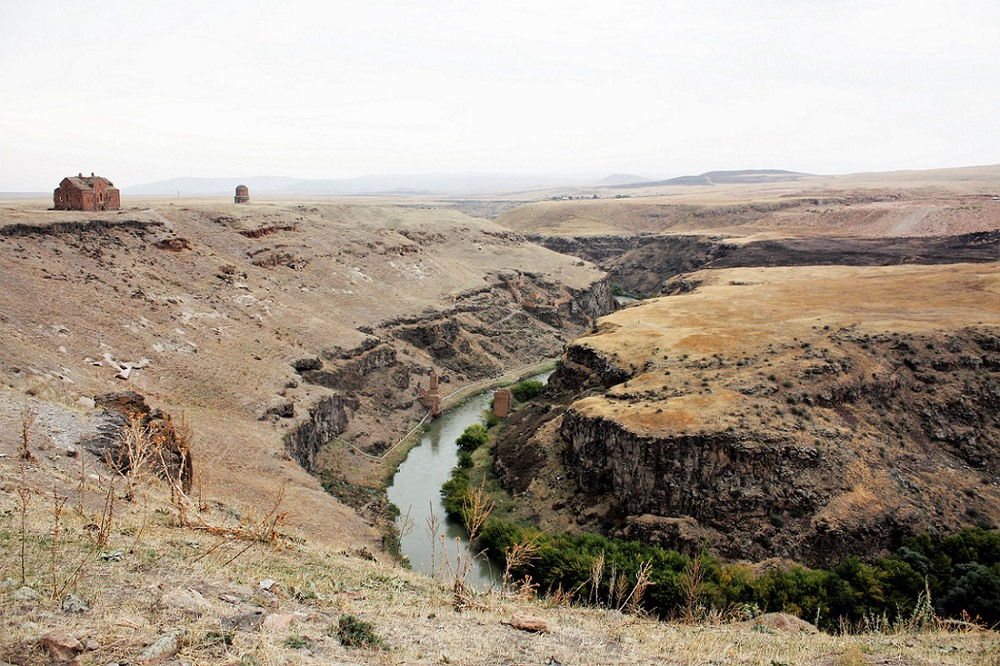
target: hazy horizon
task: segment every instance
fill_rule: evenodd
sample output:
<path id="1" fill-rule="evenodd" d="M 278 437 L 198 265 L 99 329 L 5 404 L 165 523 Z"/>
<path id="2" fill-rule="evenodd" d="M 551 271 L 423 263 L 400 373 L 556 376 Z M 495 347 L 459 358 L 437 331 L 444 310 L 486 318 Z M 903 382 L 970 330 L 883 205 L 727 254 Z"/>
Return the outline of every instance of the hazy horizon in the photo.
<path id="1" fill-rule="evenodd" d="M 179 177 L 235 178 L 266 174 L 303 179 L 346 179 L 366 176 L 476 173 L 599 178 L 620 172 L 660 179 L 724 169 L 782 169 L 820 174 L 927 169 L 995 164 L 1000 153 L 1000 5 L 982 0 L 949 3 L 845 0 L 825 4 L 775 0 L 749 5 L 731 0 L 711 0 L 693 5 L 675 2 L 449 2 L 292 2 L 279 6 L 259 1 L 150 5 L 109 0 L 98 5 L 0 0 L 0 69 L 6 92 L 0 107 L 0 191 L 50 192 L 66 174 L 97 172 L 124 188 Z"/>

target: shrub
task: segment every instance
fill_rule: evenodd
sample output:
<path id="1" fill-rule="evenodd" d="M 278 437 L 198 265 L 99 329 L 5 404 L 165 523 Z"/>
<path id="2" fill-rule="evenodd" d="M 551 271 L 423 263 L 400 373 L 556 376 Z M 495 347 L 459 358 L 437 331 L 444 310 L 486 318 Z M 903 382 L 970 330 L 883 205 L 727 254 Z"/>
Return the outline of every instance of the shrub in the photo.
<path id="1" fill-rule="evenodd" d="M 482 423 L 487 429 L 492 428 L 499 424 L 501 420 L 493 411 L 491 401 L 491 408 L 483 410 L 481 421 Z"/>
<path id="2" fill-rule="evenodd" d="M 361 619 L 349 614 L 345 614 L 340 616 L 336 630 L 336 634 L 342 645 L 348 648 L 362 648 L 386 650 L 389 648 L 380 636 L 376 635 L 374 624 Z"/>
<path id="3" fill-rule="evenodd" d="M 462 435 L 456 440 L 460 450 L 471 452 L 488 442 L 489 438 L 488 432 L 482 424 L 474 423 L 466 428 Z"/>
<path id="4" fill-rule="evenodd" d="M 939 541 L 925 534 L 911 540 L 895 554 L 867 564 L 855 557 L 847 557 L 831 570 L 811 569 L 800 565 L 771 569 L 759 574 L 742 564 L 725 564 L 703 554 L 698 557 L 698 584 L 690 583 L 690 557 L 652 545 L 589 534 L 554 534 L 491 519 L 477 542 L 502 564 L 505 551 L 528 538 L 538 546 L 531 560 L 510 568 L 513 579 L 529 576 L 542 589 L 580 590 L 580 597 L 615 606 L 620 598 L 610 574 L 595 582 L 595 562 L 605 574 L 615 572 L 619 586 L 622 578 L 631 585 L 644 563 L 649 562 L 651 587 L 642 605 L 661 617 L 671 617 L 697 608 L 721 610 L 750 607 L 787 612 L 814 622 L 818 616 L 821 629 L 836 630 L 843 620 L 856 627 L 866 619 L 882 617 L 917 617 L 924 603 L 930 611 L 928 596 L 939 601 L 938 611 L 950 617 L 978 616 L 988 627 L 1000 622 L 1000 560 L 1000 532 L 970 528 Z"/>
<path id="5" fill-rule="evenodd" d="M 460 466 L 456 466 L 451 472 L 451 478 L 442 485 L 441 492 L 443 505 L 447 514 L 451 517 L 460 519 L 462 515 L 462 509 L 465 505 L 469 494 L 470 483 L 468 470 Z"/>
<path id="6" fill-rule="evenodd" d="M 545 386 L 541 381 L 535 380 L 524 380 L 510 387 L 512 396 L 516 402 L 525 402 L 541 394 L 544 390 Z"/>

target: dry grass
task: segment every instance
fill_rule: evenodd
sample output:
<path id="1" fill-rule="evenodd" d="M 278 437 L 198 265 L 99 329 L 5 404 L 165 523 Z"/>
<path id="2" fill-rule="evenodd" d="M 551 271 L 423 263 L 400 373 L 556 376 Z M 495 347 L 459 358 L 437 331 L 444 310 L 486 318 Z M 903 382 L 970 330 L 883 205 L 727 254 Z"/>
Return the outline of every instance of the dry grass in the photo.
<path id="1" fill-rule="evenodd" d="M 102 517 L 96 512 L 60 511 L 58 540 L 52 539 L 53 504 L 38 497 L 27 508 L 26 582 L 42 596 L 35 601 L 14 601 L 12 588 L 0 590 L 0 658 L 24 665 L 41 659 L 36 640 L 49 630 L 61 629 L 81 639 L 93 639 L 99 647 L 84 654 L 84 665 L 133 660 L 150 643 L 168 631 L 184 632 L 184 643 L 179 656 L 206 666 L 229 664 L 430 663 L 476 664 L 543 663 L 549 658 L 572 664 L 708 663 L 714 660 L 735 664 L 812 663 L 856 663 L 858 650 L 872 663 L 965 664 L 981 663 L 1000 647 L 1000 635 L 988 632 L 915 631 L 896 635 L 875 634 L 850 637 L 790 634 L 774 629 L 750 631 L 742 624 L 665 624 L 616 610 L 538 603 L 527 594 L 479 594 L 456 615 L 453 588 L 417 574 L 360 559 L 344 551 L 333 551 L 294 536 L 280 547 L 177 524 L 167 484 L 153 480 L 145 487 L 146 502 L 120 503 L 104 546 L 96 553 L 91 526 Z M 336 637 L 336 618 L 346 614 L 371 622 L 389 650 L 348 650 Z M 19 570 L 19 519 L 13 511 L 0 517 L 0 571 Z M 523 634 L 503 624 L 515 612 L 545 619 L 553 631 L 543 635 Z M 86 600 L 91 609 L 78 615 L 55 610 L 64 591 L 71 591 Z M 272 617 L 261 628 L 230 626 L 233 619 L 257 609 Z M 615 601 L 626 610 L 635 603 L 641 586 L 620 589 Z M 81 557 L 87 561 L 87 575 L 72 576 Z M 230 508 L 215 504 L 214 518 L 220 521 Z M 240 520 L 232 516 L 226 523 L 236 531 Z M 87 489 L 96 496 L 104 485 Z"/>
<path id="2" fill-rule="evenodd" d="M 972 325 L 1000 326 L 1000 268 L 995 264 L 946 266 L 759 268 L 704 271 L 689 277 L 702 283 L 695 293 L 647 301 L 601 319 L 597 334 L 577 338 L 574 344 L 583 345 L 635 372 L 635 377 L 608 392 L 613 399 L 595 398 L 580 402 L 581 410 L 611 412 L 627 397 L 632 404 L 618 418 L 632 430 L 654 434 L 662 428 L 679 430 L 697 421 L 717 423 L 724 411 L 734 411 L 734 402 L 748 399 L 723 385 L 703 394 L 690 390 L 674 396 L 648 398 L 651 392 L 667 384 L 678 389 L 678 378 L 664 375 L 679 368 L 681 359 L 711 359 L 715 354 L 733 358 L 775 356 L 768 348 L 773 344 L 816 344 L 823 341 L 823 328 L 856 327 L 863 332 L 921 333 Z M 767 359 L 776 365 L 770 372 L 787 375 L 773 358 Z M 735 369 L 720 371 L 735 376 Z M 869 372 L 883 369 L 873 365 Z M 877 363 L 871 358 L 859 362 Z"/>
<path id="3" fill-rule="evenodd" d="M 750 184 L 717 184 L 713 186 L 654 186 L 623 190 L 608 189 L 601 200 L 543 201 L 518 207 L 499 216 L 500 223 L 520 231 L 557 236 L 631 235 L 637 232 L 728 235 L 735 240 L 811 236 L 918 236 L 959 234 L 998 228 L 1000 209 L 989 197 L 995 194 L 1000 165 L 959 169 L 810 177 L 797 181 Z M 714 209 L 711 215 L 696 214 L 705 209 Z M 801 203 L 791 208 L 779 208 L 797 201 Z M 624 193 L 630 198 L 614 199 L 615 195 Z M 764 213 L 759 208 L 778 207 Z"/>

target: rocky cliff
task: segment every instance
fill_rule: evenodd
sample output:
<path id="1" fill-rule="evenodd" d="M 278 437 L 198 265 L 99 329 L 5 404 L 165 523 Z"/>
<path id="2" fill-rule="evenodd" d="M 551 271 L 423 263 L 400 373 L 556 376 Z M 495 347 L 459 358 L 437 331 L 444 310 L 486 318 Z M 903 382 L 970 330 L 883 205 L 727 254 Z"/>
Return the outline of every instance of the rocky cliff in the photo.
<path id="1" fill-rule="evenodd" d="M 969 525 L 995 527 L 1000 521 L 1000 313 L 996 306 L 1000 278 L 995 265 L 977 271 L 967 267 L 941 288 L 965 289 L 961 298 L 940 293 L 911 304 L 891 293 L 905 282 L 942 279 L 939 269 L 866 274 L 864 269 L 792 270 L 774 276 L 764 269 L 698 275 L 703 285 L 693 292 L 617 312 L 570 346 L 550 384 L 549 404 L 526 411 L 505 431 L 496 448 L 496 468 L 502 479 L 543 523 L 576 525 L 695 552 L 704 544 L 727 557 L 753 559 L 780 556 L 823 565 L 849 554 L 872 556 L 899 545 L 902 539 L 920 531 L 945 532 Z M 823 280 L 823 293 L 780 306 L 796 290 L 816 289 Z M 887 313 L 891 302 L 898 320 L 873 323 L 871 318 Z M 853 301 L 859 282 L 865 282 L 867 303 Z"/>

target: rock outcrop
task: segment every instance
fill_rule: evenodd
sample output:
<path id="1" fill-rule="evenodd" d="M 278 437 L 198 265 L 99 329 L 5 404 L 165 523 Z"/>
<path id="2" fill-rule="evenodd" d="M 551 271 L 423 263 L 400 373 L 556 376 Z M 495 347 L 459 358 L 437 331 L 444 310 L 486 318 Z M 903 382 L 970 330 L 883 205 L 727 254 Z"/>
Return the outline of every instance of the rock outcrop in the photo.
<path id="1" fill-rule="evenodd" d="M 729 558 L 789 557 L 811 564 L 827 564 L 848 555 L 876 556 L 920 531 L 949 532 L 965 526 L 995 527 L 1000 521 L 1000 330 L 997 311 L 971 308 L 963 319 L 984 322 L 945 330 L 911 323 L 896 331 L 857 325 L 802 323 L 839 320 L 837 302 L 826 302 L 826 318 L 798 303 L 787 319 L 772 309 L 755 323 L 741 320 L 731 306 L 732 281 L 718 275 L 706 290 L 710 293 L 725 284 L 725 299 L 673 297 L 620 311 L 570 346 L 550 383 L 548 405 L 528 409 L 509 425 L 496 447 L 496 469 L 502 480 L 543 521 L 557 514 L 583 527 L 695 552 L 704 545 Z M 901 317 L 936 307 L 937 300 L 900 306 Z M 867 306 L 879 312 L 889 295 L 870 292 Z M 852 317 L 865 318 L 864 307 L 853 305 Z M 765 296 L 747 307 L 769 308 Z M 953 310 L 941 322 L 962 321 Z M 704 319 L 699 327 L 690 320 L 693 311 Z M 838 287 L 853 290 L 852 280 Z"/>

